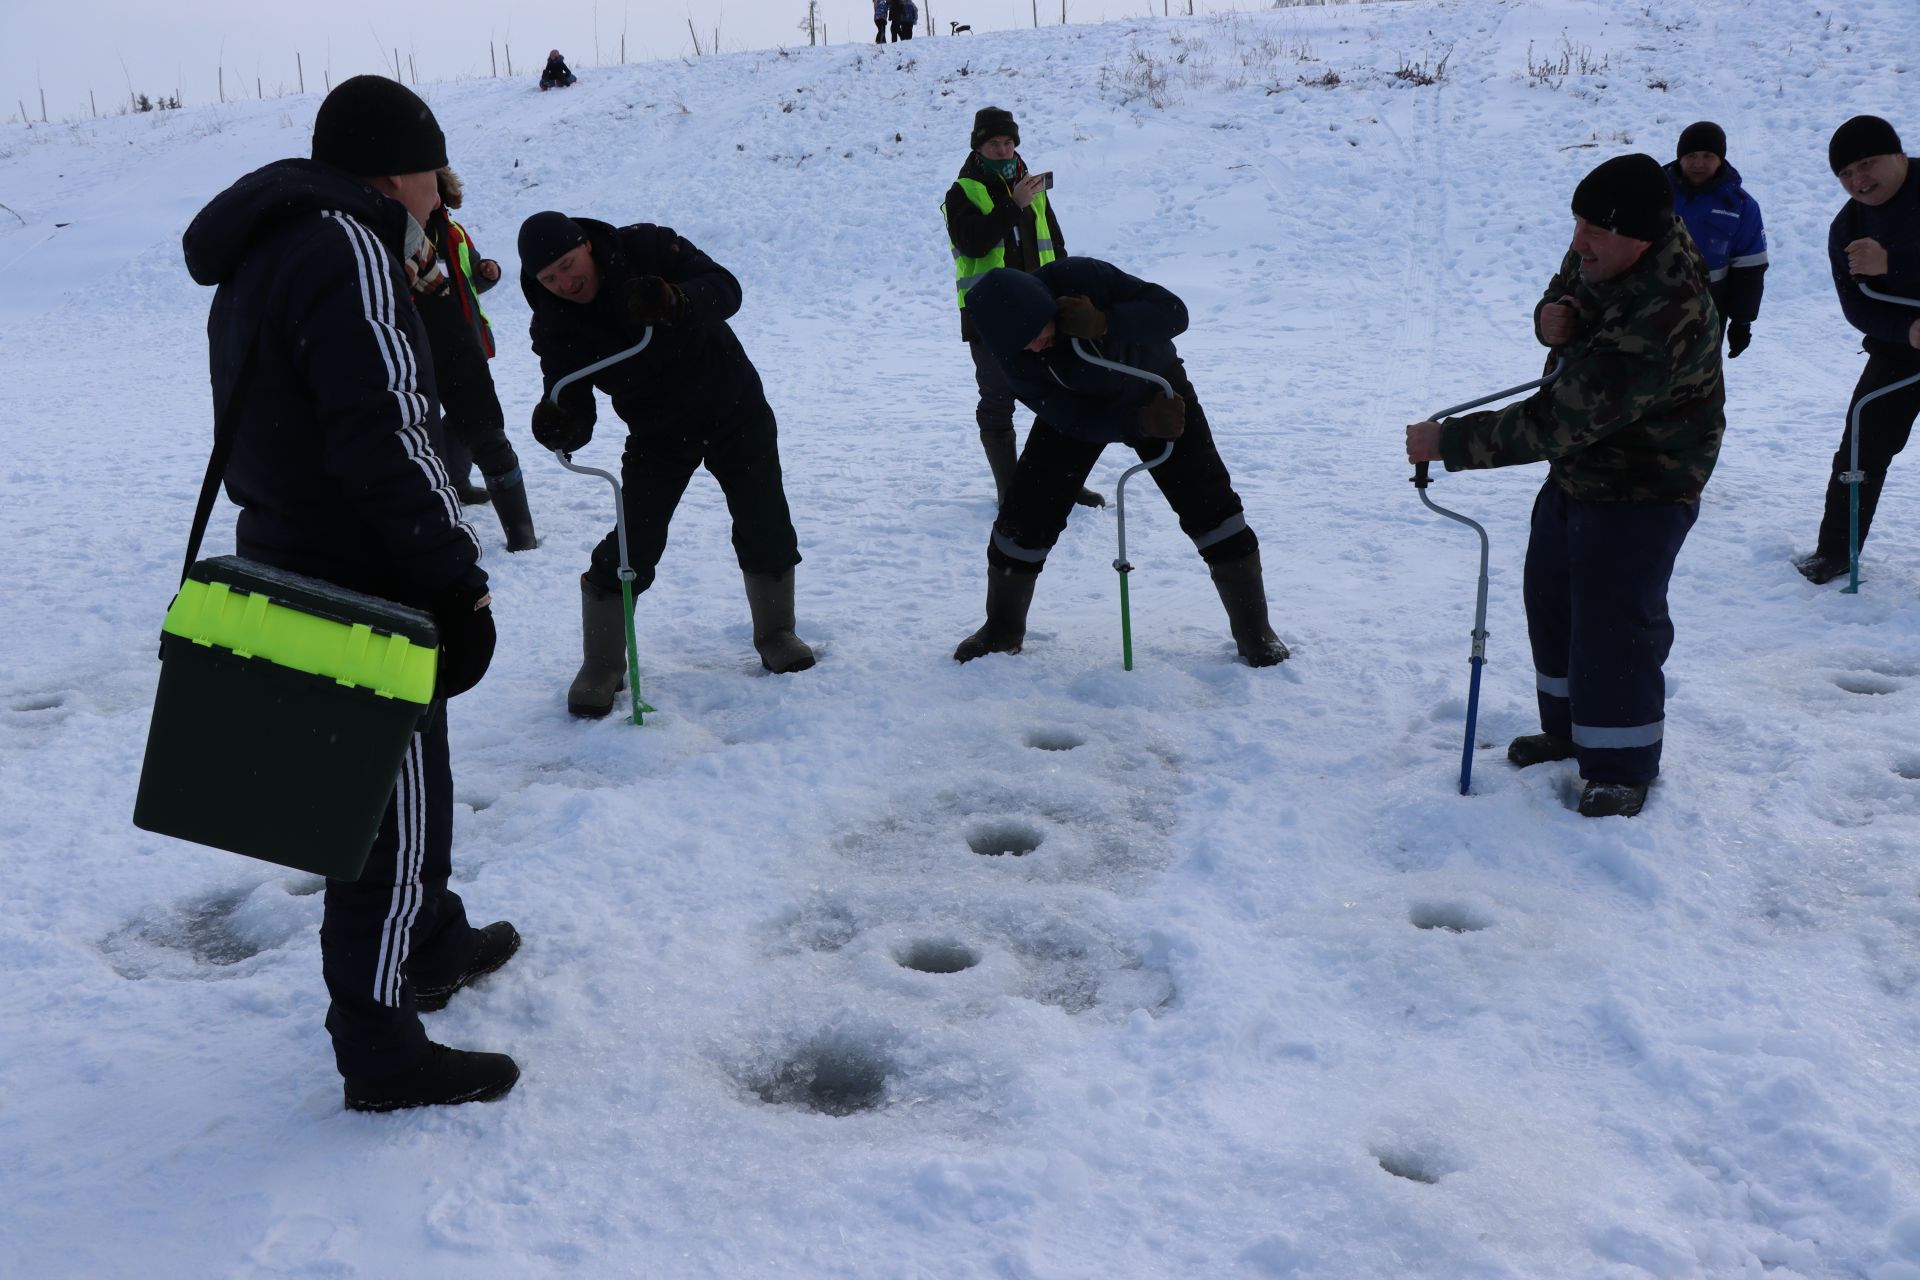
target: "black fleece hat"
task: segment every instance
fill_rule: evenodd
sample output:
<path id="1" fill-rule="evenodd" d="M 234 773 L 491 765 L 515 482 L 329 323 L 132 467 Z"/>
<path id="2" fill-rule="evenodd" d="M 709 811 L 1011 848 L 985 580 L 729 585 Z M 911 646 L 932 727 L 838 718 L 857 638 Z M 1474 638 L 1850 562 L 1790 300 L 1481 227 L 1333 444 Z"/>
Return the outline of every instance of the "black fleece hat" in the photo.
<path id="1" fill-rule="evenodd" d="M 1654 241 L 1669 227 L 1673 212 L 1671 189 L 1660 163 L 1643 152 L 1611 158 L 1593 169 L 1577 186 L 1571 202 L 1572 211 L 1587 222 L 1634 239 Z"/>
<path id="2" fill-rule="evenodd" d="M 518 250 L 523 272 L 533 277 L 575 247 L 586 242 L 587 236 L 579 224 L 565 214 L 554 211 L 543 211 L 530 216 L 523 223 L 518 234 Z"/>
<path id="3" fill-rule="evenodd" d="M 1020 142 L 1019 130 L 1013 116 L 1009 111 L 993 106 L 989 106 L 976 111 L 971 137 L 971 147 L 976 150 L 985 142 L 993 138 L 1003 136 L 1009 137 L 1017 147 Z"/>
<path id="4" fill-rule="evenodd" d="M 427 104 L 407 87 L 383 76 L 359 75 L 345 80 L 328 94 L 316 113 L 310 158 L 337 166 L 359 176 L 392 176 L 438 170 L 448 163 L 444 135 Z"/>
<path id="5" fill-rule="evenodd" d="M 1676 147 L 1675 159 L 1697 152 L 1710 152 L 1722 160 L 1726 158 L 1727 143 L 1724 131 L 1718 124 L 1708 121 L 1700 121 L 1686 127 L 1680 135 Z"/>
<path id="6" fill-rule="evenodd" d="M 1903 148 L 1897 133 L 1891 124 L 1878 116 L 1860 115 L 1850 119 L 1836 130 L 1829 144 L 1830 169 L 1836 174 L 1848 166 L 1865 158 L 1882 155 L 1903 154 Z"/>
<path id="7" fill-rule="evenodd" d="M 1032 342 L 1056 316 L 1057 302 L 1045 284 L 1029 273 L 1011 268 L 996 268 L 985 273 L 967 292 L 966 308 L 983 343 L 991 353 L 1003 359 L 1009 358 Z"/>

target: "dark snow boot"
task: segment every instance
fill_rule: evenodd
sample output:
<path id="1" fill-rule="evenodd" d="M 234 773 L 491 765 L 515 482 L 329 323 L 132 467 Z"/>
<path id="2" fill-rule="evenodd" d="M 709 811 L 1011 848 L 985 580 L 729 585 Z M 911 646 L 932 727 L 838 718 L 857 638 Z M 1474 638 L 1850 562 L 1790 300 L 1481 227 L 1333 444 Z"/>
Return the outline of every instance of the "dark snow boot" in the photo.
<path id="1" fill-rule="evenodd" d="M 476 979 L 499 969 L 516 953 L 522 940 L 509 921 L 497 921 L 479 930 L 475 953 L 463 970 L 450 981 L 430 987 L 414 986 L 415 1007 L 418 1012 L 436 1012 L 445 1008 L 452 996 Z"/>
<path id="2" fill-rule="evenodd" d="M 455 1049 L 429 1041 L 421 1061 L 409 1070 L 378 1076 L 346 1077 L 343 1088 L 344 1104 L 349 1111 L 382 1112 L 426 1106 L 448 1105 L 497 1100 L 512 1089 L 520 1076 L 517 1066 L 508 1055 Z"/>
<path id="3" fill-rule="evenodd" d="M 1640 813 L 1649 787 L 1647 783 L 1628 784 L 1587 781 L 1578 804 L 1578 810 L 1581 815 L 1589 817 L 1618 816 L 1634 816 Z"/>
<path id="4" fill-rule="evenodd" d="M 1210 573 L 1226 612 L 1239 654 L 1251 667 L 1269 667 L 1286 660 L 1291 653 L 1274 633 L 1269 624 L 1260 557 L 1257 550 L 1240 559 L 1210 566 Z"/>
<path id="5" fill-rule="evenodd" d="M 582 604 L 583 663 L 568 690 L 567 705 L 570 714 L 583 717 L 602 717 L 611 712 L 616 694 L 626 686 L 626 633 L 621 590 L 605 590 L 583 576 L 581 580 Z"/>
<path id="6" fill-rule="evenodd" d="M 1793 562 L 1796 569 L 1813 584 L 1820 585 L 1849 574 L 1850 568 L 1847 556 L 1843 554 L 1836 556 L 1816 551 L 1808 555 L 1797 559 Z"/>
<path id="7" fill-rule="evenodd" d="M 956 662 L 965 663 L 992 653 L 1018 654 L 1022 647 L 1028 614 L 1038 575 L 989 567 L 985 624 L 957 647 L 954 656 Z"/>
<path id="8" fill-rule="evenodd" d="M 983 431 L 979 435 L 992 471 L 996 490 L 996 507 L 1003 506 L 1017 462 L 1017 452 L 1014 433 L 1010 431 Z M 1075 499 L 1077 505 L 1099 508 L 1106 506 L 1104 495 L 1083 486 Z"/>
<path id="9" fill-rule="evenodd" d="M 442 459 L 446 467 L 457 495 L 463 506 L 485 505 L 492 500 L 485 487 L 474 485 L 472 481 L 473 458 L 466 446 L 448 430 Z"/>
<path id="10" fill-rule="evenodd" d="M 778 575 L 743 573 L 746 593 L 752 617 L 753 641 L 764 667 L 771 673 L 785 674 L 807 670 L 815 664 L 813 650 L 795 635 L 794 598 L 794 571 L 790 569 Z"/>
<path id="11" fill-rule="evenodd" d="M 1525 769 L 1541 763 L 1569 759 L 1575 755 L 1575 746 L 1571 739 L 1545 733 L 1518 736 L 1510 743 L 1507 754 L 1509 761 L 1518 768 Z"/>
<path id="12" fill-rule="evenodd" d="M 500 477 L 485 476 L 487 490 L 491 495 L 506 538 L 506 547 L 509 553 L 534 549 L 539 545 L 532 521 L 522 471 L 517 467 L 511 472 Z"/>

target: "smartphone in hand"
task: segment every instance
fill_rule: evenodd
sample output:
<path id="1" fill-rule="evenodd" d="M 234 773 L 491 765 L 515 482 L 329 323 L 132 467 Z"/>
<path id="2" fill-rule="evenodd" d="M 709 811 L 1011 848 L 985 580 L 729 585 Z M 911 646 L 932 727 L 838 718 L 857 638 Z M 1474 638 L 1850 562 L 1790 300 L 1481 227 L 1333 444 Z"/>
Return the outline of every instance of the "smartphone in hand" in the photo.
<path id="1" fill-rule="evenodd" d="M 1054 185 L 1054 174 L 1050 171 L 1047 171 L 1030 175 L 1039 180 L 1041 189 L 1046 190 L 1051 190 Z"/>

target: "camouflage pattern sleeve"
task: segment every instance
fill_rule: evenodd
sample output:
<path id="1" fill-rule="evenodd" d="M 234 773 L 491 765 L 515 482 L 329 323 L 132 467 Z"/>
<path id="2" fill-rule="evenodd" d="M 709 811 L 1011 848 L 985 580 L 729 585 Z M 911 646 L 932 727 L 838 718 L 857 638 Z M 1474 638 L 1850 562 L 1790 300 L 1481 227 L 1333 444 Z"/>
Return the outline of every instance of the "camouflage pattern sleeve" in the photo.
<path id="1" fill-rule="evenodd" d="M 1442 449 L 1448 470 L 1481 469 L 1553 460 L 1577 452 L 1647 416 L 1665 401 L 1672 381 L 1664 347 L 1635 332 L 1603 332 L 1572 357 L 1559 379 L 1518 404 L 1448 420 L 1442 424 Z"/>
<path id="2" fill-rule="evenodd" d="M 1535 336 L 1543 345 L 1550 345 L 1542 334 L 1540 327 L 1540 315 L 1543 308 L 1563 297 L 1576 294 L 1575 282 L 1578 278 L 1578 256 L 1570 249 L 1565 256 L 1560 267 L 1533 310 L 1533 320 Z"/>

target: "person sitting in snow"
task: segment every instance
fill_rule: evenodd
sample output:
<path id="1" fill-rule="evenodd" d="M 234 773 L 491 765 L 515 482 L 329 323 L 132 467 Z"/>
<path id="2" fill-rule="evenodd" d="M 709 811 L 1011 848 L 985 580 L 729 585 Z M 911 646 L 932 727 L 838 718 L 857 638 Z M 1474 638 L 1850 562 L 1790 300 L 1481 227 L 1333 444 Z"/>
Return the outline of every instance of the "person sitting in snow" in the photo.
<path id="1" fill-rule="evenodd" d="M 1524 572 L 1524 600 L 1535 667 L 1542 732 L 1513 740 L 1507 756 L 1518 767 L 1575 757 L 1586 783 L 1578 809 L 1585 816 L 1636 815 L 1659 768 L 1664 734 L 1664 664 L 1675 635 L 1666 600 L 1673 563 L 1698 514 L 1700 494 L 1715 464 L 1725 426 L 1719 323 L 1704 261 L 1673 209 L 1671 189 L 1658 161 L 1638 153 L 1609 159 L 1584 177 L 1573 193 L 1574 229 L 1570 248 L 1534 312 L 1537 338 L 1567 362 L 1558 380 L 1507 408 L 1406 427 L 1406 454 L 1412 463 L 1443 461 L 1448 471 L 1550 462 L 1549 474 L 1535 500 Z"/>
<path id="2" fill-rule="evenodd" d="M 1828 250 L 1832 277 L 1845 318 L 1862 333 L 1867 362 L 1854 391 L 1852 405 L 1887 386 L 1920 374 L 1920 311 L 1862 295 L 1858 284 L 1867 280 L 1879 293 L 1920 299 L 1920 167 L 1912 166 L 1892 125 L 1877 116 L 1857 116 L 1843 124 L 1830 141 L 1830 166 L 1850 198 L 1830 225 Z M 1906 444 L 1920 412 L 1920 383 L 1877 398 L 1860 413 L 1859 459 L 1863 477 L 1858 486 L 1858 541 L 1864 545 L 1891 462 Z M 1850 502 L 1844 475 L 1852 466 L 1848 425 L 1834 454 L 1815 551 L 1795 562 L 1800 573 L 1818 585 L 1849 574 Z"/>
<path id="3" fill-rule="evenodd" d="M 576 83 L 576 77 L 568 67 L 559 50 L 553 49 L 550 53 L 540 77 L 539 86 L 542 92 L 554 87 L 569 87 Z"/>
<path id="4" fill-rule="evenodd" d="M 1727 143 L 1724 131 L 1716 123 L 1704 121 L 1689 125 L 1678 138 L 1675 160 L 1665 166 L 1678 213 L 1708 266 L 1711 292 L 1727 338 L 1726 358 L 1737 358 L 1751 342 L 1751 327 L 1759 313 L 1768 258 L 1766 237 L 1759 203 L 1743 188 L 1740 174 L 1726 159 Z"/>
<path id="5" fill-rule="evenodd" d="M 1149 472 L 1207 564 L 1225 609 L 1239 654 L 1252 667 L 1274 666 L 1290 655 L 1269 625 L 1258 545 L 1172 339 L 1188 327 L 1187 307 L 1175 294 L 1096 258 L 1077 257 L 1054 261 L 1030 273 L 1005 267 L 988 270 L 967 294 L 975 331 L 1017 397 L 1037 415 L 990 533 L 985 625 L 959 644 L 953 656 L 961 664 L 994 653 L 1020 653 L 1036 581 L 1090 470 L 1108 443 L 1124 443 L 1144 461 L 1158 458 L 1172 440 L 1172 455 Z M 1161 376 L 1176 392 L 1170 399 L 1151 381 L 1091 364 L 1075 351 L 1072 339 L 1081 339 L 1095 355 Z"/>
<path id="6" fill-rule="evenodd" d="M 776 422 L 757 373 L 727 321 L 742 305 L 737 278 L 670 228 L 641 223 L 622 227 L 548 210 L 528 217 L 519 232 L 522 289 L 532 310 L 531 341 L 545 379 L 532 416 L 533 435 L 546 448 L 570 454 L 590 443 L 596 418 L 595 388 L 605 394 L 628 429 L 622 464 L 624 511 L 636 596 L 651 585 L 666 544 L 671 517 L 695 469 L 704 464 L 720 484 L 733 518 L 733 541 L 752 616 L 753 642 L 765 669 L 780 674 L 812 668 L 814 653 L 794 632 L 794 568 L 801 560 L 782 481 Z M 594 718 L 608 714 L 627 674 L 618 530 L 607 531 L 582 578 L 583 663 L 567 694 L 569 712 Z M 548 398 L 560 378 L 633 347 L 649 327 L 654 333 L 647 348 L 567 387 L 557 405 Z"/>

